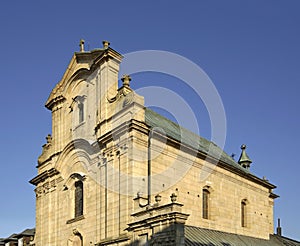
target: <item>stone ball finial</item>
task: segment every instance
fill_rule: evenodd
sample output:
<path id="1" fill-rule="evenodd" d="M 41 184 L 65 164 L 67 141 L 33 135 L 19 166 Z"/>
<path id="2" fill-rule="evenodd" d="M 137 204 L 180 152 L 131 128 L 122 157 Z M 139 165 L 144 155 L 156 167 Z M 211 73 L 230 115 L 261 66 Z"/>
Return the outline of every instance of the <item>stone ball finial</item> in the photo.
<path id="1" fill-rule="evenodd" d="M 131 87 L 130 86 L 131 77 L 130 76 L 125 74 L 126 75 L 123 75 L 121 79 L 123 83 L 123 86 L 127 87 Z"/>
<path id="2" fill-rule="evenodd" d="M 159 194 L 158 193 L 155 197 L 155 200 L 158 204 L 161 200 L 161 195 Z"/>
<path id="3" fill-rule="evenodd" d="M 103 42 L 102 40 L 103 48 L 103 49 L 107 49 L 109 47 L 110 43 L 109 41 L 105 40 Z"/>

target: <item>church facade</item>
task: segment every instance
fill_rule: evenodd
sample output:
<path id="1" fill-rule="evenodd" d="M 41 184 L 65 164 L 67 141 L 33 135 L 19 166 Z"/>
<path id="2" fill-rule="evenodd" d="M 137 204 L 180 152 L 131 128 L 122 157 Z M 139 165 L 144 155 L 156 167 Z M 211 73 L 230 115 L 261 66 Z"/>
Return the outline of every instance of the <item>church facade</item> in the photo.
<path id="1" fill-rule="evenodd" d="M 131 77 L 125 74 L 122 78 L 122 85 L 118 88 L 118 74 L 122 56 L 110 47 L 109 42 L 103 41 L 103 48 L 90 51 L 84 51 L 84 42 L 80 41 L 80 52 L 75 52 L 62 78 L 52 91 L 45 105 L 52 112 L 52 134 L 47 136 L 47 141 L 38 160 L 38 175 L 29 182 L 36 186 L 36 222 L 35 245 L 43 246 L 52 245 L 175 245 L 200 245 L 201 235 L 210 235 L 212 239 L 217 232 L 225 235 L 237 235 L 245 241 L 250 240 L 267 243 L 277 239 L 273 234 L 273 213 L 274 199 L 278 196 L 272 192 L 276 187 L 265 179 L 258 178 L 250 172 L 251 161 L 246 153 L 246 146 L 242 145 L 242 153 L 238 163 L 213 143 L 191 132 L 144 106 L 144 98 L 133 91 L 130 86 Z"/>

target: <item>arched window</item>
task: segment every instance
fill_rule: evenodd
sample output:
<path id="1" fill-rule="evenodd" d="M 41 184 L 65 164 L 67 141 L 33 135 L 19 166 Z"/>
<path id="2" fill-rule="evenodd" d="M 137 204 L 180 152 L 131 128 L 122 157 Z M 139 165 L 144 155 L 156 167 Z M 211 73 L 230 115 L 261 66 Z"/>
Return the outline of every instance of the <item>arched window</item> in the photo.
<path id="1" fill-rule="evenodd" d="M 79 216 L 83 215 L 83 182 L 81 181 L 76 181 L 75 184 L 75 218 Z"/>
<path id="2" fill-rule="evenodd" d="M 242 227 L 246 227 L 247 223 L 247 215 L 246 217 L 247 209 L 247 199 L 246 201 L 245 199 L 241 201 L 241 225 Z"/>
<path id="3" fill-rule="evenodd" d="M 208 189 L 204 188 L 202 192 L 202 216 L 204 219 L 208 219 L 209 217 L 209 199 L 210 193 Z"/>
<path id="4" fill-rule="evenodd" d="M 84 120 L 84 103 L 83 102 L 79 102 L 78 105 L 79 119 L 79 123 L 83 122 Z"/>

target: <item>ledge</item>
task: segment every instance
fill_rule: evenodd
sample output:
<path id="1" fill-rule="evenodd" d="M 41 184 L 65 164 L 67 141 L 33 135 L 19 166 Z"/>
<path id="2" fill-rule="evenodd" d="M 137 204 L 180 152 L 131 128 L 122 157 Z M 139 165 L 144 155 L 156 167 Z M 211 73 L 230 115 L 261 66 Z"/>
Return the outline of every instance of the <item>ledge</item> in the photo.
<path id="1" fill-rule="evenodd" d="M 79 220 L 85 219 L 84 215 L 79 215 L 81 216 L 78 216 L 74 218 L 67 221 L 66 224 L 70 224 L 76 222 L 77 221 L 81 221 Z"/>
<path id="2" fill-rule="evenodd" d="M 271 192 L 269 196 L 270 198 L 275 199 L 279 197 L 280 197 L 280 196 L 272 192 Z"/>
<path id="3" fill-rule="evenodd" d="M 47 179 L 48 178 L 52 177 L 58 174 L 59 174 L 59 170 L 58 172 L 55 168 L 51 168 L 51 169 L 45 171 L 38 175 L 34 178 L 29 181 L 30 183 L 34 185 L 38 185 L 41 182 Z"/>

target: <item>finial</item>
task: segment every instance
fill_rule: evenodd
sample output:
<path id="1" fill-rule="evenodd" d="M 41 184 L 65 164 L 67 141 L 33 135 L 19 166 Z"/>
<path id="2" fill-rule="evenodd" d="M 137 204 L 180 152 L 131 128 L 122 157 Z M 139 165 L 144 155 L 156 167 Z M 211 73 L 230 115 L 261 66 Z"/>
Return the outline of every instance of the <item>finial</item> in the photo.
<path id="1" fill-rule="evenodd" d="M 80 45 L 80 52 L 84 52 L 84 44 L 85 42 L 82 38 L 80 41 L 79 47 Z"/>
<path id="2" fill-rule="evenodd" d="M 109 41 L 105 40 L 103 42 L 102 40 L 103 48 L 103 49 L 107 49 L 109 47 L 110 43 Z"/>
<path id="3" fill-rule="evenodd" d="M 241 146 L 242 152 L 238 161 L 239 164 L 243 167 L 247 169 L 251 168 L 250 167 L 251 162 L 252 163 L 251 159 L 250 159 L 245 150 L 246 150 L 246 145 L 244 144 Z"/>
<path id="4" fill-rule="evenodd" d="M 263 176 L 263 180 L 268 182 L 269 181 L 266 176 Z"/>
<path id="5" fill-rule="evenodd" d="M 161 200 L 161 195 L 159 194 L 158 193 L 155 197 L 155 200 L 158 204 Z"/>
<path id="6" fill-rule="evenodd" d="M 277 229 L 277 235 L 282 236 L 282 229 L 280 225 L 280 218 L 278 218 L 278 225 L 276 229 Z"/>
<path id="7" fill-rule="evenodd" d="M 51 134 L 48 134 L 46 138 L 46 140 L 48 144 L 51 143 L 52 139 L 52 138 Z"/>
<path id="8" fill-rule="evenodd" d="M 172 193 L 170 197 L 171 199 L 171 200 L 172 203 L 176 202 L 177 198 L 177 195 L 174 193 Z"/>
<path id="9" fill-rule="evenodd" d="M 123 86 L 126 87 L 130 87 L 130 83 L 131 79 L 130 75 L 125 75 L 127 74 L 123 75 L 121 79 L 123 83 Z"/>

